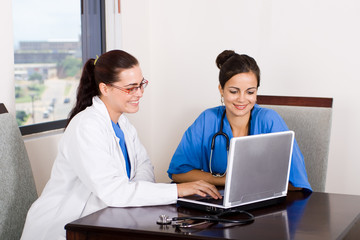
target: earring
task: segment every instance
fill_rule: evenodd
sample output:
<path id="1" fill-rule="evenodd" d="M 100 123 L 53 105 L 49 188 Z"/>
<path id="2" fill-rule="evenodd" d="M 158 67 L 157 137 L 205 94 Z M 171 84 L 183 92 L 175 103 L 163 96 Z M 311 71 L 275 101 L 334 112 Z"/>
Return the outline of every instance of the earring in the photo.
<path id="1" fill-rule="evenodd" d="M 224 105 L 224 99 L 222 95 L 221 98 L 221 104 Z"/>

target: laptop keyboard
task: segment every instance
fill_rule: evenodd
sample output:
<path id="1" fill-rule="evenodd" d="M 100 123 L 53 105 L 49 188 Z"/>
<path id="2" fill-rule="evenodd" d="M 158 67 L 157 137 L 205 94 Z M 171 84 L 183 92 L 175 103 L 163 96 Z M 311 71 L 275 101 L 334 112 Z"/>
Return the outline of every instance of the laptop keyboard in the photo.
<path id="1" fill-rule="evenodd" d="M 223 203 L 223 199 L 225 198 L 219 199 L 215 199 L 211 197 L 205 197 L 207 198 L 200 199 L 197 201 L 203 202 L 215 204 L 222 205 Z"/>

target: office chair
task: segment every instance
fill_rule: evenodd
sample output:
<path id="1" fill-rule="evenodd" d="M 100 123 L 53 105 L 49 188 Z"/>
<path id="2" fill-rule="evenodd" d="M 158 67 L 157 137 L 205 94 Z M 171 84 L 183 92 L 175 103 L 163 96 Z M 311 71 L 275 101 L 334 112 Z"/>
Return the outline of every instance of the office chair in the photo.
<path id="1" fill-rule="evenodd" d="M 12 240 L 16 240 L 20 239 L 25 221 L 27 212 L 31 205 L 37 198 L 37 194 L 33 176 L 25 145 L 15 118 L 8 112 L 4 104 L 0 103 L 0 239 Z"/>
<path id="2" fill-rule="evenodd" d="M 321 192 L 325 191 L 326 178 L 328 159 L 329 148 L 331 128 L 332 108 L 333 98 L 297 97 L 273 96 L 257 95 L 257 103 L 261 106 L 273 109 L 284 119 L 289 129 L 295 131 L 295 137 L 297 141 L 304 158 L 309 181 L 314 191 Z"/>

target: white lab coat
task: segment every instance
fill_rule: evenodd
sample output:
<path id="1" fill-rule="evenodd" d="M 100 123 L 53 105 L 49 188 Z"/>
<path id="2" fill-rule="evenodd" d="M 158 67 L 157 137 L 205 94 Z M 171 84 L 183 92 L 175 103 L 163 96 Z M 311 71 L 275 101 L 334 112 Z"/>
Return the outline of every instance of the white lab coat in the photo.
<path id="1" fill-rule="evenodd" d="M 93 105 L 76 115 L 69 124 L 60 142 L 57 157 L 54 163 L 50 178 L 41 195 L 29 210 L 21 240 L 46 239 L 63 239 L 65 235 L 64 225 L 72 221 L 108 206 L 115 207 L 158 205 L 175 203 L 177 198 L 177 189 L 176 184 L 154 183 L 153 167 L 145 149 L 140 142 L 135 129 L 129 122 L 123 113 L 118 122 L 124 134 L 131 166 L 131 172 L 130 181 L 127 175 L 125 161 L 119 143 L 112 126 L 110 117 L 104 104 L 98 97 L 93 97 Z"/>

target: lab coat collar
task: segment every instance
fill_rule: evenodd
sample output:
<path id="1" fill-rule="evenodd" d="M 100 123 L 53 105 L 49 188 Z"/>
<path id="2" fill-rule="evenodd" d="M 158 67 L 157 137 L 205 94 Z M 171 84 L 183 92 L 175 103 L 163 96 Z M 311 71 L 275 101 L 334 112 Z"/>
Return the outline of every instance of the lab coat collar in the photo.
<path id="1" fill-rule="evenodd" d="M 98 96 L 94 96 L 92 100 L 94 109 L 99 112 L 101 116 L 105 118 L 105 120 L 107 123 L 107 127 L 109 131 L 115 139 L 118 143 L 119 142 L 119 138 L 117 137 L 115 132 L 113 129 L 111 121 L 112 121 L 109 114 L 105 104 L 104 103 Z M 126 142 L 130 141 L 127 129 L 125 125 L 126 123 L 126 117 L 122 113 L 118 119 L 118 123 L 124 134 L 125 140 Z M 131 147 L 127 145 L 128 155 L 130 160 L 131 168 L 130 178 L 131 180 L 134 176 L 134 153 Z M 120 146 L 121 145 L 118 145 L 118 149 L 122 152 Z M 125 159 L 123 163 L 126 170 L 125 163 Z"/>
<path id="2" fill-rule="evenodd" d="M 97 96 L 94 96 L 92 100 L 93 104 L 93 106 L 96 110 L 100 112 L 101 116 L 105 117 L 107 120 L 111 121 L 111 119 L 106 107 L 102 100 Z"/>
<path id="3" fill-rule="evenodd" d="M 112 121 L 111 119 L 108 111 L 105 104 L 104 103 L 98 96 L 94 96 L 92 100 L 93 104 L 93 107 L 98 111 L 99 111 L 101 116 L 105 118 L 106 122 L 108 123 L 107 125 L 109 129 L 110 129 L 114 136 L 116 136 L 115 132 L 113 130 L 111 122 Z M 125 117 L 124 114 L 121 114 L 118 120 L 119 126 L 120 124 L 120 122 L 124 122 L 125 119 L 123 118 Z"/>

